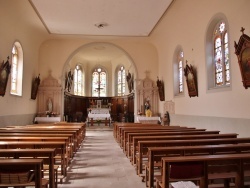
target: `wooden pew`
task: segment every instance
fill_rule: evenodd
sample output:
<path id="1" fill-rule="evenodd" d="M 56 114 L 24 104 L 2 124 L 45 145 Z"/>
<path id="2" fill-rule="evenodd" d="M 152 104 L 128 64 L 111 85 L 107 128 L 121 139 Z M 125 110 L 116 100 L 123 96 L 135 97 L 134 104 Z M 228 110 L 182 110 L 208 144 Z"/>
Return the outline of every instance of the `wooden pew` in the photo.
<path id="1" fill-rule="evenodd" d="M 126 134 L 124 135 L 126 136 L 123 144 L 123 149 L 127 156 L 129 155 L 129 149 L 132 145 L 133 141 L 133 137 L 140 136 L 161 136 L 181 135 L 196 135 L 213 134 L 219 134 L 220 131 L 205 131 L 202 129 L 196 129 L 192 131 L 179 130 L 179 132 L 175 131 L 170 131 L 164 130 L 160 132 L 141 132 L 133 133 L 135 132 L 129 132 Z"/>
<path id="2" fill-rule="evenodd" d="M 136 163 L 136 154 L 138 151 L 138 156 L 139 164 L 136 166 L 140 167 L 143 154 L 143 153 L 140 152 L 144 152 L 144 154 L 146 149 L 147 151 L 147 148 L 143 148 L 145 150 L 140 150 L 141 148 L 139 148 L 139 141 L 153 141 L 158 140 L 156 141 L 167 140 L 188 140 L 189 143 L 189 140 L 207 139 L 212 139 L 233 138 L 237 138 L 237 135 L 239 134 L 233 133 L 226 133 L 228 134 L 224 134 L 198 135 L 185 135 L 167 136 L 139 136 L 133 137 L 133 141 L 132 148 L 129 148 L 132 152 L 131 160 L 133 165 L 137 164 Z"/>
<path id="3" fill-rule="evenodd" d="M 113 125 L 113 135 L 116 140 L 117 127 L 118 128 L 120 126 L 130 126 L 139 125 L 137 124 L 143 125 L 140 123 L 130 123 L 118 122 L 114 122 Z"/>
<path id="4" fill-rule="evenodd" d="M 47 158 L 49 160 L 45 160 L 44 159 L 43 164 L 48 164 L 49 166 L 49 187 L 52 188 L 56 188 L 57 186 L 55 179 L 56 178 L 54 169 L 54 165 L 55 149 L 0 149 L 0 154 L 1 158 L 15 158 L 13 159 L 25 158 L 29 157 L 36 158 L 43 158 L 43 159 Z"/>
<path id="5" fill-rule="evenodd" d="M 133 125 L 117 126 L 116 131 L 114 134 L 115 135 L 115 139 L 119 142 L 120 136 L 122 135 L 121 130 L 125 128 L 130 128 L 130 129 L 134 128 L 141 129 L 139 128 L 144 129 L 149 127 L 158 128 L 163 127 L 163 126 L 155 124 L 139 124 L 137 125 Z"/>
<path id="6" fill-rule="evenodd" d="M 36 188 L 42 188 L 43 181 L 42 180 L 43 159 L 1 159 L 0 162 L 0 169 L 3 170 L 15 169 L 14 172 L 18 169 L 27 170 L 33 170 L 35 174 L 35 182 L 24 184 L 25 185 L 19 184 L 15 185 L 11 184 L 0 184 L 1 187 L 7 187 L 12 186 L 10 187 L 17 186 L 30 186 L 35 185 Z"/>
<path id="7" fill-rule="evenodd" d="M 146 129 L 142 130 L 124 130 L 122 131 L 122 135 L 120 137 L 120 143 L 119 143 L 122 148 L 125 144 L 125 143 L 129 141 L 128 137 L 129 135 L 127 134 L 130 134 L 130 136 L 138 134 L 138 136 L 157 135 L 160 133 L 164 134 L 164 132 L 192 132 L 197 131 L 201 132 L 202 130 L 204 133 L 205 129 L 181 129 L 175 128 L 177 129 L 156 129 L 150 130 Z M 218 134 L 220 132 L 218 131 L 214 131 L 213 130 L 214 134 Z M 131 139 L 130 142 L 132 141 Z"/>
<path id="8" fill-rule="evenodd" d="M 250 142 L 249 144 L 243 143 L 245 144 L 230 144 L 212 145 L 192 146 L 188 146 L 166 147 L 149 147 L 148 150 L 148 163 L 145 168 L 146 185 L 150 187 L 154 187 L 154 173 L 156 165 L 159 167 L 158 165 L 161 161 L 162 156 L 163 157 L 170 157 L 198 155 L 212 155 L 221 154 L 242 153 L 250 153 Z"/>
<path id="9" fill-rule="evenodd" d="M 23 141 L 15 142 L 8 142 L 0 141 L 0 149 L 20 149 L 18 148 L 25 149 L 32 149 L 51 148 L 55 148 L 56 150 L 56 154 L 59 154 L 61 163 L 60 162 L 61 170 L 61 175 L 67 176 L 67 163 L 66 154 L 67 146 L 65 142 L 31 142 L 33 143 Z"/>
<path id="10" fill-rule="evenodd" d="M 12 129 L 14 128 L 8 129 L 4 128 L 0 128 L 0 133 L 7 133 L 11 134 L 16 133 L 30 133 L 50 134 L 54 135 L 59 134 L 71 134 L 73 135 L 74 143 L 77 143 L 75 144 L 74 145 L 73 150 L 75 153 L 80 145 L 81 144 L 77 144 L 82 142 L 82 138 L 79 136 L 78 136 L 76 131 L 74 130 L 55 129 L 24 129 Z"/>
<path id="11" fill-rule="evenodd" d="M 68 137 L 69 141 L 69 143 L 72 149 L 73 149 L 73 145 L 76 143 L 74 143 L 73 134 L 53 134 L 47 133 L 49 134 L 43 134 L 35 132 L 29 133 L 1 133 L 0 131 L 0 138 L 3 137 L 7 137 L 5 136 L 12 137 L 46 137 L 44 138 L 49 137 Z M 74 152 L 73 151 L 75 150 L 72 150 L 70 154 L 70 159 L 74 158 L 73 157 Z"/>
<path id="12" fill-rule="evenodd" d="M 174 130 L 172 131 L 180 130 L 191 131 L 195 129 L 195 128 L 180 127 L 168 126 L 159 126 L 155 127 L 151 126 L 146 126 L 144 127 L 119 127 L 118 129 L 117 142 L 119 143 L 122 136 L 124 132 L 125 131 L 132 130 L 137 131 L 135 130 L 139 131 L 148 130 L 146 131 L 155 130 L 159 130 L 157 131 L 166 130 Z M 202 129 L 205 130 L 207 129 Z"/>
<path id="13" fill-rule="evenodd" d="M 250 138 L 246 137 L 248 138 L 233 138 L 213 139 L 206 139 L 188 140 L 188 143 L 187 140 L 169 140 L 149 141 L 140 141 L 138 142 L 139 152 L 138 154 L 136 167 L 138 168 L 139 175 L 141 174 L 142 170 L 142 163 L 139 161 L 142 161 L 140 153 L 148 153 L 148 148 L 153 147 L 169 147 L 188 146 L 193 146 L 212 145 L 231 144 L 250 143 Z M 143 173 L 142 176 L 143 178 Z"/>
<path id="14" fill-rule="evenodd" d="M 171 157 L 162 157 L 162 168 L 163 166 L 162 175 L 162 181 L 158 181 L 157 187 L 166 188 L 170 188 L 170 181 L 176 181 L 176 179 L 171 180 L 172 175 L 170 172 L 170 165 L 171 167 L 171 173 L 174 169 L 174 166 L 180 165 L 184 163 L 196 163 L 200 164 L 202 168 L 200 176 L 201 181 L 200 182 L 200 188 L 208 188 L 209 183 L 209 179 L 217 178 L 222 179 L 224 175 L 226 178 L 231 177 L 235 179 L 235 188 L 244 188 L 244 178 L 246 174 L 249 175 L 249 163 L 250 157 L 249 153 L 242 153 L 240 154 L 232 154 L 210 155 L 191 156 Z M 227 173 L 226 171 L 230 167 L 234 167 L 234 171 Z M 221 168 L 212 167 L 219 163 Z M 216 176 L 213 175 L 216 173 Z M 173 167 L 173 163 L 175 164 Z"/>

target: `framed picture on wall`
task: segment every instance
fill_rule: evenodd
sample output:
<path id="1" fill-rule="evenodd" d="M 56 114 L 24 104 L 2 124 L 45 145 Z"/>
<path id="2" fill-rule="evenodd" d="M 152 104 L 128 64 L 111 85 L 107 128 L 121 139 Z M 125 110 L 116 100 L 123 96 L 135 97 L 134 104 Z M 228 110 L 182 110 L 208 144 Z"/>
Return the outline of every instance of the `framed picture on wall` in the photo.
<path id="1" fill-rule="evenodd" d="M 235 41 L 235 54 L 237 55 L 238 61 L 239 66 L 242 78 L 242 81 L 243 85 L 245 88 L 246 90 L 249 86 L 250 88 L 250 37 L 245 34 L 244 35 L 244 30 L 245 30 L 242 26 L 241 30 L 242 34 L 239 40 L 238 45 Z"/>
<path id="2" fill-rule="evenodd" d="M 39 84 L 40 86 L 40 78 L 39 77 L 40 75 L 34 79 L 32 83 L 31 98 L 31 99 L 35 100 L 37 95 Z"/>
<path id="3" fill-rule="evenodd" d="M 189 66 L 186 60 L 186 65 L 184 69 L 184 74 L 186 78 L 186 80 L 188 91 L 190 97 L 194 97 L 197 96 L 198 98 L 198 89 L 197 84 L 196 71 L 192 65 Z"/>
<path id="4" fill-rule="evenodd" d="M 9 62 L 9 57 L 7 57 L 7 61 L 5 62 L 3 61 L 0 67 L 0 96 L 4 96 L 5 94 L 6 88 L 8 81 L 9 73 L 10 75 L 11 66 Z"/>

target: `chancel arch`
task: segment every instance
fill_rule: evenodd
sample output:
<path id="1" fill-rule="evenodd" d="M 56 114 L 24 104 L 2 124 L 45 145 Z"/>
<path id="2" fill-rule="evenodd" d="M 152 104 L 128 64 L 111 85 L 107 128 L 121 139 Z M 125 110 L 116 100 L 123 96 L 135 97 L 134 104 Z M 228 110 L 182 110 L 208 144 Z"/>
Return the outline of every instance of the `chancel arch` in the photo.
<path id="1" fill-rule="evenodd" d="M 117 67 L 122 65 L 125 71 L 125 77 L 126 79 L 129 72 L 132 76 L 133 80 L 130 79 L 128 83 L 125 78 L 125 90 L 124 95 L 120 96 L 121 102 L 116 102 L 122 114 L 126 111 L 127 101 L 126 97 L 133 95 L 136 86 L 131 91 L 131 85 L 136 85 L 131 82 L 137 79 L 137 70 L 135 64 L 132 59 L 126 51 L 116 45 L 109 43 L 101 43 L 92 43 L 86 44 L 80 47 L 73 52 L 65 63 L 62 74 L 62 85 L 66 85 L 67 76 L 69 72 L 75 70 L 76 66 L 80 65 L 84 73 L 82 79 L 83 80 L 82 87 L 83 85 L 82 91 L 84 91 L 80 97 L 86 98 L 91 97 L 107 97 L 107 101 L 105 98 L 103 104 L 105 107 L 111 102 L 110 97 L 117 97 Z M 88 109 L 92 100 L 88 100 L 75 107 L 77 109 L 70 109 L 71 111 L 75 110 L 76 112 L 85 110 L 80 107 L 83 106 Z M 70 89 L 64 88 L 65 93 L 69 96 L 74 95 L 74 88 L 77 84 L 72 84 Z M 95 81 L 97 83 L 102 81 L 100 80 L 94 80 L 98 77 L 102 78 L 103 74 L 101 73 L 105 73 L 105 89 L 102 83 L 93 85 Z M 137 106 L 133 105 L 133 112 L 137 110 Z M 101 94 L 99 96 L 96 91 L 99 89 Z M 97 77 L 94 78 L 93 73 L 96 73 Z M 132 97 L 135 104 L 136 97 Z M 64 103 L 64 111 L 69 111 L 65 107 Z M 100 67 L 100 75 L 98 75 L 98 70 Z M 113 109 L 113 111 L 117 111 L 117 109 Z"/>

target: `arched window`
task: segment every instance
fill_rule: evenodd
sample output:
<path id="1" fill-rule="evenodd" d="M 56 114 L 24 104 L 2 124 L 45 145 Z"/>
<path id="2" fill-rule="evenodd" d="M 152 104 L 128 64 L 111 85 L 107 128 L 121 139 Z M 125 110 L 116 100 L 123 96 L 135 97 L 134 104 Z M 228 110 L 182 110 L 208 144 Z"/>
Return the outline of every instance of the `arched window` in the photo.
<path id="1" fill-rule="evenodd" d="M 107 76 L 106 71 L 99 67 L 97 68 L 96 68 L 92 74 L 92 96 L 97 97 L 105 97 L 106 95 L 106 89 L 107 85 L 106 84 L 107 80 Z"/>
<path id="2" fill-rule="evenodd" d="M 22 94 L 22 89 L 23 71 L 23 51 L 20 43 L 19 42 L 15 42 L 12 48 L 12 59 L 11 76 L 11 88 L 10 92 L 11 94 L 21 96 Z"/>
<path id="3" fill-rule="evenodd" d="M 79 95 L 82 96 L 84 91 L 83 80 L 83 71 L 81 66 L 80 65 L 76 65 L 74 72 L 74 93 L 75 95 Z"/>
<path id="4" fill-rule="evenodd" d="M 184 55 L 183 51 L 180 49 L 178 49 L 175 54 L 174 65 L 173 64 L 174 70 L 174 94 L 175 96 L 182 95 L 184 92 L 183 77 Z"/>
<path id="5" fill-rule="evenodd" d="M 124 66 L 120 66 L 120 67 L 117 72 L 117 96 L 124 96 L 125 94 L 125 90 L 126 76 L 126 72 Z"/>
<path id="6" fill-rule="evenodd" d="M 231 89 L 231 79 L 230 64 L 229 41 L 230 36 L 228 28 L 228 24 L 226 16 L 221 13 L 217 13 L 211 21 L 208 26 L 206 37 L 205 49 L 206 55 L 206 62 L 207 84 L 207 91 L 210 92 L 229 90 Z"/>
<path id="7" fill-rule="evenodd" d="M 179 93 L 183 93 L 183 61 L 184 63 L 183 59 L 184 55 L 183 56 L 183 51 L 180 51 L 178 55 L 178 75 L 179 81 L 178 79 L 179 83 Z"/>
<path id="8" fill-rule="evenodd" d="M 215 28 L 213 37 L 214 59 L 214 67 L 215 77 L 214 75 L 215 81 L 215 86 L 230 85 L 230 76 L 229 57 L 229 51 L 228 38 L 228 34 L 225 22 L 222 21 L 218 23 Z"/>

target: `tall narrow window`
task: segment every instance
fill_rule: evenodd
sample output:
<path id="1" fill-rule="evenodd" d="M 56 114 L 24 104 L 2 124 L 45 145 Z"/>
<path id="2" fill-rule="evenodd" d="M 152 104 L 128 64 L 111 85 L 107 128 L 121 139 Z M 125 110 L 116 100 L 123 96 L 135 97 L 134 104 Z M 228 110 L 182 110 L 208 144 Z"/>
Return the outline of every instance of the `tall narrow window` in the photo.
<path id="1" fill-rule="evenodd" d="M 81 95 L 82 97 L 83 93 L 83 74 L 82 67 L 80 65 L 76 65 L 74 72 L 74 94 L 77 95 Z"/>
<path id="2" fill-rule="evenodd" d="M 179 81 L 178 79 L 179 83 L 179 93 L 183 93 L 183 57 L 184 59 L 183 51 L 180 51 L 178 55 L 178 75 Z"/>
<path id="3" fill-rule="evenodd" d="M 107 76 L 105 71 L 101 68 L 96 68 L 92 74 L 92 96 L 98 97 L 102 96 L 100 97 L 105 97 L 106 95 L 106 86 Z"/>
<path id="4" fill-rule="evenodd" d="M 12 49 L 12 59 L 11 76 L 11 89 L 10 93 L 14 95 L 17 95 L 21 96 L 22 94 L 22 88 L 23 70 L 23 52 L 21 46 L 19 42 L 15 42 Z"/>
<path id="5" fill-rule="evenodd" d="M 216 26 L 215 28 L 213 37 L 214 41 L 214 59 L 215 79 L 215 86 L 230 85 L 230 76 L 229 57 L 229 50 L 228 39 L 228 35 L 225 23 L 223 22 L 219 22 Z"/>
<path id="6" fill-rule="evenodd" d="M 126 72 L 124 66 L 122 66 L 118 69 L 117 76 L 117 82 L 118 80 L 117 85 L 117 95 L 120 96 L 124 96 L 125 94 L 125 88 L 126 76 Z"/>

